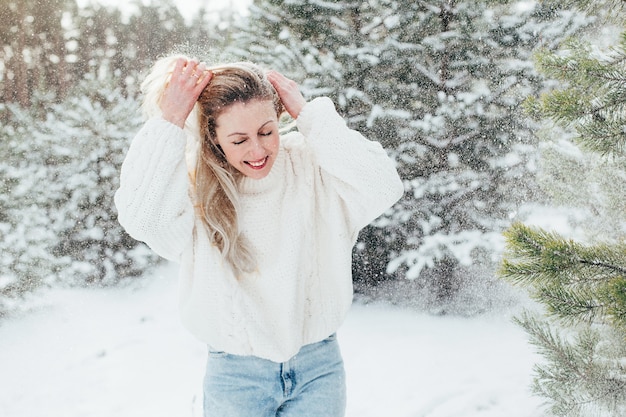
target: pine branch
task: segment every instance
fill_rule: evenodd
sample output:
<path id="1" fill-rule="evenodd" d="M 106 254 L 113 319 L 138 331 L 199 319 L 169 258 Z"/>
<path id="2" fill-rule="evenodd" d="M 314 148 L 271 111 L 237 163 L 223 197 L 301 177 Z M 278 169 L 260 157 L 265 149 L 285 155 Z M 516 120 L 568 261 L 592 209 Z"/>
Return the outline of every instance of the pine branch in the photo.
<path id="1" fill-rule="evenodd" d="M 571 284 L 582 281 L 587 282 L 591 280 L 605 281 L 613 277 L 626 275 L 626 244 L 612 246 L 604 244 L 586 247 L 571 240 L 566 240 L 558 234 L 544 231 L 540 229 L 528 227 L 520 223 L 516 223 L 504 234 L 507 242 L 507 250 L 500 273 L 504 277 L 520 283 L 531 284 L 538 281 L 550 281 Z"/>
<path id="2" fill-rule="evenodd" d="M 562 287 L 543 287 L 538 292 L 537 298 L 545 304 L 549 309 L 550 313 L 558 317 L 567 324 L 573 324 L 577 321 L 591 323 L 598 317 L 606 316 L 607 308 L 603 303 L 599 302 L 597 295 L 589 291 L 579 291 Z"/>
<path id="3" fill-rule="evenodd" d="M 578 142 L 587 149 L 599 152 L 604 155 L 623 154 L 626 149 L 625 113 L 626 97 L 626 36 L 622 35 L 622 44 L 607 57 L 595 58 L 590 44 L 575 40 L 570 41 L 567 46 L 568 55 L 557 55 L 547 50 L 536 54 L 536 67 L 545 74 L 563 82 L 564 87 L 543 95 L 538 99 L 529 99 L 525 105 L 530 114 L 537 118 L 548 117 L 558 124 L 575 129 L 578 134 Z"/>
<path id="4" fill-rule="evenodd" d="M 626 329 L 626 276 L 623 276 L 610 283 L 607 287 L 605 297 L 609 300 L 608 305 L 608 310 L 607 314 L 612 317 L 613 321 L 624 329 Z"/>
<path id="5" fill-rule="evenodd" d="M 516 284 L 530 287 L 533 297 L 548 307 L 550 313 L 565 323 L 570 325 L 576 322 L 603 322 L 608 318 L 626 328 L 626 262 L 626 244 L 585 246 L 570 240 L 566 240 L 557 234 L 528 227 L 518 223 L 513 225 L 505 234 L 507 241 L 507 249 L 500 271 L 500 275 Z"/>
<path id="6" fill-rule="evenodd" d="M 580 366 L 581 363 L 586 365 L 594 350 L 598 340 L 590 333 L 581 340 L 577 349 L 576 349 L 566 342 L 558 331 L 553 331 L 546 322 L 541 322 L 527 313 L 523 313 L 520 318 L 515 318 L 514 321 L 523 328 L 530 336 L 530 343 L 537 347 L 540 353 L 547 358 L 550 363 L 559 365 L 549 370 L 545 367 L 542 374 L 557 383 L 563 383 L 572 379 L 585 379 L 587 376 L 583 370 L 589 366 Z"/>
<path id="7" fill-rule="evenodd" d="M 533 388 L 535 393 L 551 400 L 551 410 L 554 415 L 568 417 L 588 415 L 585 411 L 592 409 L 597 411 L 604 410 L 610 413 L 623 409 L 626 403 L 623 393 L 626 388 L 626 368 L 619 364 L 622 351 L 618 349 L 610 352 L 603 352 L 601 347 L 603 339 L 598 332 L 589 330 L 583 331 L 575 338 L 568 340 L 558 331 L 552 330 L 548 322 L 539 320 L 527 312 L 515 321 L 526 330 L 530 337 L 530 341 L 548 361 L 544 364 L 535 366 L 536 373 Z"/>

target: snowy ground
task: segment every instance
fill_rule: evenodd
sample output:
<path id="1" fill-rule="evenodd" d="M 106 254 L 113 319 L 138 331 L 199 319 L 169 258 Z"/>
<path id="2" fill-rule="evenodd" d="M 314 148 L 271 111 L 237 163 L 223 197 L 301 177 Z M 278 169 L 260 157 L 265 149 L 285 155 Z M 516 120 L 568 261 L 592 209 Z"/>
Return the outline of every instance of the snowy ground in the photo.
<path id="1" fill-rule="evenodd" d="M 181 327 L 176 310 L 176 289 L 175 268 L 167 266 L 145 285 L 122 289 L 104 290 L 59 290 L 47 295 L 45 305 L 30 315 L 3 323 L 0 328 L 0 417 L 200 417 L 201 386 L 206 349 Z M 355 305 L 338 334 L 345 360 L 348 379 L 348 417 L 541 417 L 540 399 L 531 396 L 529 392 L 533 364 L 538 360 L 521 329 L 511 323 L 510 314 L 502 312 L 476 318 L 435 317 L 390 307 Z"/>

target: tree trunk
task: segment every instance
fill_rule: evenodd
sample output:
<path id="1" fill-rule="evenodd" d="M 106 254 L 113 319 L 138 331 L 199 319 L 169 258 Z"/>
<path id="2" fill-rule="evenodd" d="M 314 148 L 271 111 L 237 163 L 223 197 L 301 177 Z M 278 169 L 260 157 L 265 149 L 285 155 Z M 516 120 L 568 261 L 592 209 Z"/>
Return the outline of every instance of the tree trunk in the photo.
<path id="1" fill-rule="evenodd" d="M 24 107 L 28 106 L 29 102 L 27 67 L 24 57 L 24 51 L 26 47 L 26 20 L 25 3 L 21 1 L 18 4 L 18 11 L 19 27 L 17 39 L 17 44 L 14 52 L 15 56 L 14 81 L 16 98 L 19 104 Z"/>

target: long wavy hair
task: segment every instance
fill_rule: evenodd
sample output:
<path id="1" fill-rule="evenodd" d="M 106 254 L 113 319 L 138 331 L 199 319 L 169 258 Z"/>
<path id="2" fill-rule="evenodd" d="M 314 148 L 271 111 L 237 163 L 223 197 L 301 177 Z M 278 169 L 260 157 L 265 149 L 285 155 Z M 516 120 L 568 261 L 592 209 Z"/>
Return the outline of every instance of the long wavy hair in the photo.
<path id="1" fill-rule="evenodd" d="M 220 115 L 235 103 L 246 103 L 257 100 L 272 101 L 278 118 L 283 113 L 284 109 L 278 95 L 260 67 L 248 62 L 241 62 L 208 68 L 215 75 L 201 94 L 192 112 L 185 123 L 185 129 L 194 140 L 192 149 L 188 149 L 192 156 L 188 158 L 195 207 L 213 243 L 221 252 L 224 259 L 231 267 L 236 277 L 244 273 L 254 271 L 257 266 L 254 254 L 249 243 L 242 234 L 239 226 L 238 215 L 239 205 L 237 183 L 243 175 L 227 162 L 224 154 L 217 141 L 216 132 L 216 122 Z M 177 58 L 185 56 L 175 55 L 158 60 L 142 84 L 141 89 L 144 94 L 142 109 L 147 118 L 161 115 L 159 103 Z"/>

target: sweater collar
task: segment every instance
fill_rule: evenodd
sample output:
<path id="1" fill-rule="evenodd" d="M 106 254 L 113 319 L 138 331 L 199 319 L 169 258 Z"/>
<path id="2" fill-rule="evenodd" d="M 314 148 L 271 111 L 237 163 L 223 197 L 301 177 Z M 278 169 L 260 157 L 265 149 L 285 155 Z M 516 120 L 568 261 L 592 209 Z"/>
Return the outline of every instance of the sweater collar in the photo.
<path id="1" fill-rule="evenodd" d="M 255 179 L 243 176 L 239 179 L 238 185 L 238 189 L 241 194 L 258 194 L 263 193 L 277 186 L 284 176 L 284 171 L 285 151 L 281 143 L 272 168 L 267 176 L 261 179 Z"/>

